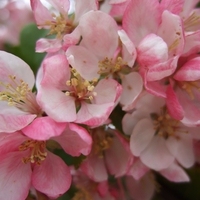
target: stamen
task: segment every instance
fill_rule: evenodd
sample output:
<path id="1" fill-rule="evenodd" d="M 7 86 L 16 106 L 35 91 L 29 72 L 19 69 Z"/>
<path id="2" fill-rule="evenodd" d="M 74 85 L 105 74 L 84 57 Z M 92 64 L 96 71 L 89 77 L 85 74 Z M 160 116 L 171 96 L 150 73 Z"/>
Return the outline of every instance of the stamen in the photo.
<path id="1" fill-rule="evenodd" d="M 156 134 L 167 139 L 168 137 L 172 136 L 176 137 L 176 134 L 175 134 L 177 130 L 180 132 L 181 132 L 180 127 L 179 125 L 180 121 L 174 119 L 167 113 L 167 109 L 165 107 L 161 107 L 160 115 L 154 114 L 154 112 L 151 116 L 153 120 L 154 126 L 155 131 L 156 129 Z"/>
<path id="2" fill-rule="evenodd" d="M 100 61 L 99 62 L 99 69 L 98 74 L 104 75 L 108 76 L 118 72 L 125 66 L 127 65 L 127 63 L 122 61 L 124 60 L 120 57 L 116 57 L 118 58 L 116 60 L 110 59 L 107 57 L 104 60 Z"/>
<path id="3" fill-rule="evenodd" d="M 71 79 L 66 81 L 66 85 L 69 87 L 70 87 L 68 91 L 65 91 L 65 94 L 68 96 L 72 96 L 78 100 L 89 100 L 89 101 L 93 100 L 96 95 L 97 97 L 97 93 L 93 91 L 97 83 L 98 79 L 96 78 L 95 78 L 91 81 L 86 80 L 83 78 L 81 76 L 76 70 L 77 69 L 71 68 Z"/>
<path id="4" fill-rule="evenodd" d="M 182 89 L 184 89 L 189 95 L 192 100 L 194 100 L 193 88 L 194 89 L 198 89 L 196 90 L 200 91 L 199 81 L 198 80 L 196 81 L 186 81 L 178 82 L 178 83 Z"/>
<path id="5" fill-rule="evenodd" d="M 4 90 L 2 89 L 0 93 L 0 100 L 3 101 L 7 101 L 9 106 L 14 106 L 21 110 L 25 112 L 36 114 L 40 113 L 41 111 L 36 101 L 36 97 L 35 94 L 33 94 L 27 83 L 26 83 L 22 80 L 17 80 L 16 76 L 9 75 L 10 83 L 4 84 L 6 83 L 0 82 L 0 84 Z"/>
<path id="6" fill-rule="evenodd" d="M 197 16 L 195 10 L 192 14 L 192 15 L 189 16 L 184 22 L 184 26 L 185 30 L 190 28 L 199 24 L 200 23 L 199 19 L 200 21 L 200 16 Z"/>
<path id="7" fill-rule="evenodd" d="M 113 142 L 113 135 L 110 133 L 103 130 L 99 130 L 99 128 L 97 131 L 93 133 L 93 142 L 94 140 L 93 144 L 94 154 L 96 154 L 101 158 L 105 157 L 104 156 L 104 151 L 108 149 L 109 149 Z"/>
<path id="8" fill-rule="evenodd" d="M 33 140 L 29 139 L 31 140 L 27 140 L 19 146 L 19 150 L 22 151 L 28 150 L 28 148 L 31 152 L 29 157 L 24 157 L 22 160 L 23 163 L 27 164 L 28 162 L 35 163 L 38 165 L 40 165 L 42 161 L 44 161 L 47 155 L 47 152 L 45 151 L 46 147 L 46 141 L 39 141 Z"/>

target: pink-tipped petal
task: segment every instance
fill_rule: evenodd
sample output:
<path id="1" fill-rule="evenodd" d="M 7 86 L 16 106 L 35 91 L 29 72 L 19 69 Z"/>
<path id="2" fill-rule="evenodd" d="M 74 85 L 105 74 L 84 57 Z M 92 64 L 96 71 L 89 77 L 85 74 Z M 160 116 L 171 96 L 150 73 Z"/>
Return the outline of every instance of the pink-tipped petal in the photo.
<path id="1" fill-rule="evenodd" d="M 166 99 L 166 103 L 168 110 L 169 114 L 175 119 L 179 120 L 183 119 L 184 116 L 184 112 L 182 106 L 181 106 L 176 94 L 173 89 L 171 85 L 170 84 L 167 88 L 166 93 L 167 97 Z"/>
<path id="2" fill-rule="evenodd" d="M 135 160 L 133 164 L 129 170 L 128 173 L 128 175 L 131 175 L 135 180 L 139 180 L 140 179 L 150 170 L 147 166 L 142 163 L 140 159 L 136 159 L 138 160 Z"/>
<path id="3" fill-rule="evenodd" d="M 75 124 L 68 124 L 62 135 L 52 138 L 52 139 L 56 141 L 61 145 L 65 152 L 73 156 L 80 156 L 81 154 L 86 155 L 87 155 L 90 153 L 92 144 L 92 139 L 88 132 L 83 128 Z"/>
<path id="4" fill-rule="evenodd" d="M 38 40 L 37 39 L 36 46 L 36 52 L 42 53 L 40 52 L 46 52 L 51 53 L 59 51 L 61 48 L 62 47 L 61 40 L 57 39 L 50 39 L 42 38 Z"/>
<path id="5" fill-rule="evenodd" d="M 160 37 L 154 34 L 148 34 L 139 44 L 137 48 L 137 52 L 138 56 L 137 59 L 139 63 L 143 66 L 149 66 L 158 64 L 167 60 L 168 56 L 168 49 L 167 45 L 164 40 Z"/>
<path id="6" fill-rule="evenodd" d="M 48 116 L 46 117 L 41 117 L 37 118 L 29 125 L 25 127 L 22 131 L 24 134 L 30 138 L 37 140 L 47 140 L 51 138 L 52 137 L 59 136 L 64 130 L 66 126 L 66 123 L 60 123 L 55 121 L 49 117 Z"/>
<path id="7" fill-rule="evenodd" d="M 190 180 L 189 176 L 187 174 L 178 164 L 174 163 L 172 163 L 168 168 L 160 171 L 159 173 L 169 180 L 173 182 L 189 182 Z"/>
<path id="8" fill-rule="evenodd" d="M 200 79 L 200 57 L 196 57 L 196 58 L 190 60 L 183 65 L 176 73 L 173 77 L 175 79 L 179 81 L 195 81 L 199 79 Z"/>

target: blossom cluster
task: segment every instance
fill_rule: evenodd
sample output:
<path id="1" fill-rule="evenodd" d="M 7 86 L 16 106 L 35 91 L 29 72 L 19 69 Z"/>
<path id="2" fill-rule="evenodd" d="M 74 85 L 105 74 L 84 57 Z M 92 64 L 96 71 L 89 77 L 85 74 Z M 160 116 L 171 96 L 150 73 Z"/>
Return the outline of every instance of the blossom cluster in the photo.
<path id="1" fill-rule="evenodd" d="M 37 28 L 49 30 L 47 36 L 38 40 L 36 44 L 36 52 L 46 52 L 46 56 L 39 67 L 36 79 L 31 69 L 23 60 L 7 52 L 0 51 L 0 179 L 0 200 L 6 199 L 13 200 L 25 200 L 31 191 L 36 197 L 40 192 L 50 199 L 55 199 L 67 192 L 72 184 L 76 187 L 76 191 L 72 199 L 117 200 L 125 199 L 151 200 L 157 186 L 154 174 L 158 173 L 170 181 L 177 182 L 186 182 L 190 180 L 184 169 L 192 167 L 196 162 L 200 162 L 199 130 L 200 116 L 200 9 L 196 8 L 198 0 L 107 0 L 103 1 L 91 0 L 46 0 L 51 7 L 46 7 L 41 0 L 29 0 Z M 61 157 L 54 153 L 57 148 L 74 158 L 79 158 L 79 163 L 68 166 Z M 118 113 L 120 120 L 113 120 Z"/>

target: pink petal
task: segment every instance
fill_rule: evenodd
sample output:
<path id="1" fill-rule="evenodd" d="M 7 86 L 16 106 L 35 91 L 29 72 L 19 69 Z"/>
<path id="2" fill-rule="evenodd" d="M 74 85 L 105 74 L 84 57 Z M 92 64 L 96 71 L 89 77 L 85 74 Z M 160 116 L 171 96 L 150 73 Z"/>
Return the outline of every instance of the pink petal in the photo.
<path id="1" fill-rule="evenodd" d="M 38 140 L 47 140 L 51 138 L 52 137 L 59 136 L 64 130 L 66 126 L 66 123 L 61 123 L 54 121 L 54 120 L 47 116 L 48 117 L 39 117 L 34 120 L 31 124 L 25 127 L 22 131 L 25 135 L 33 139 Z"/>
<path id="2" fill-rule="evenodd" d="M 28 138 L 20 133 L 22 132 L 15 132 L 11 134 L 5 133 L 0 133 L 0 155 L 5 155 L 7 153 L 15 151 L 18 151 L 19 149 L 20 144 L 21 144 Z"/>
<path id="3" fill-rule="evenodd" d="M 184 110 L 184 118 L 180 121 L 187 126 L 195 126 L 200 124 L 200 110 L 198 106 L 197 106 L 199 103 L 199 96 L 198 98 L 199 91 L 194 91 L 194 95 L 196 98 L 195 97 L 193 101 L 190 96 L 184 91 L 178 88 L 176 93 L 178 97 L 179 101 L 182 106 Z"/>
<path id="4" fill-rule="evenodd" d="M 32 9 L 34 14 L 35 20 L 37 24 L 40 28 L 45 27 L 46 20 L 47 21 L 54 21 L 52 16 L 48 9 L 42 4 L 40 0 L 32 0 L 30 1 Z"/>
<path id="5" fill-rule="evenodd" d="M 26 199 L 27 195 L 28 197 L 29 190 L 31 186 L 31 175 L 32 173 L 30 164 L 25 164 L 22 162 L 22 158 L 26 156 L 26 152 L 21 152 L 17 151 L 19 152 L 14 152 L 8 153 L 4 155 L 1 155 L 0 168 L 0 186 L 1 190 L 0 195 L 0 199 L 19 200 Z"/>
<path id="6" fill-rule="evenodd" d="M 118 16 L 116 17 L 121 16 L 123 16 L 129 3 L 131 0 L 125 0 L 125 1 L 120 3 L 114 4 L 112 4 L 112 6 L 109 13 L 112 17 Z M 109 4 L 111 4 L 110 2 L 113 0 L 109 1 Z"/>
<path id="7" fill-rule="evenodd" d="M 58 11 L 59 11 L 59 13 L 64 15 L 65 16 L 68 12 L 70 5 L 70 1 L 68 0 L 48 0 L 49 3 Z"/>
<path id="8" fill-rule="evenodd" d="M 140 156 L 141 154 L 145 149 L 151 141 L 154 136 L 155 132 L 152 121 L 148 120 L 150 119 L 145 118 L 145 119 L 140 120 L 136 125 L 133 130 L 132 134 L 130 138 L 130 148 L 132 153 L 136 156 Z"/>
<path id="9" fill-rule="evenodd" d="M 79 22 L 78 21 L 83 17 L 81 16 L 88 12 L 92 10 L 98 10 L 98 1 L 96 0 L 84 0 L 78 1 L 80 0 L 75 0 L 75 17 L 74 22 L 75 24 Z"/>
<path id="10" fill-rule="evenodd" d="M 185 0 L 162 0 L 160 4 L 161 6 L 161 8 L 164 12 L 164 10 L 168 10 L 172 13 L 175 14 L 179 14 L 183 9 L 183 7 Z"/>
<path id="11" fill-rule="evenodd" d="M 103 158 L 99 158 L 98 155 L 89 155 L 85 161 L 81 164 L 81 168 L 84 173 L 91 179 L 94 181 L 98 182 L 105 181 L 107 180 L 108 176 L 105 165 L 104 160 Z"/>
<path id="12" fill-rule="evenodd" d="M 168 47 L 167 45 L 162 38 L 154 34 L 148 34 L 139 44 L 137 48 L 138 57 L 137 58 L 138 62 L 143 66 L 149 66 L 153 65 L 158 64 L 167 60 L 168 56 Z"/>
<path id="13" fill-rule="evenodd" d="M 182 106 L 180 104 L 176 94 L 173 89 L 171 85 L 170 85 L 167 87 L 166 96 L 167 94 L 166 103 L 168 110 L 169 113 L 174 119 L 179 120 L 183 119 L 184 115 L 184 112 Z"/>
<path id="14" fill-rule="evenodd" d="M 15 76 L 18 81 L 21 79 L 22 80 L 26 83 L 27 83 L 30 89 L 32 89 L 33 85 L 34 85 L 35 81 L 34 75 L 31 69 L 28 65 L 28 64 L 18 57 L 9 53 L 2 51 L 0 51 L 0 81 L 6 84 L 11 82 L 10 78 L 9 77 L 10 75 Z M 12 83 L 13 85 L 13 82 Z"/>
<path id="15" fill-rule="evenodd" d="M 169 48 L 169 57 L 171 57 L 179 55 L 183 52 L 184 45 L 185 43 L 184 32 L 183 28 L 182 19 L 177 15 L 175 15 L 166 10 L 165 10 L 162 15 L 162 22 L 160 26 L 159 25 L 158 35 L 163 38 L 163 39 L 167 44 Z M 173 45 L 176 44 L 175 46 Z"/>
<path id="16" fill-rule="evenodd" d="M 159 136 L 154 136 L 154 137 L 151 141 L 148 146 L 142 153 L 140 157 L 141 161 L 150 168 L 156 170 L 161 170 L 166 168 L 174 161 L 174 157 L 169 151 L 165 143 L 166 143 L 165 139 L 163 137 Z"/>
<path id="17" fill-rule="evenodd" d="M 172 163 L 168 168 L 160 171 L 159 173 L 163 175 L 164 177 L 173 182 L 189 182 L 190 180 L 189 176 L 187 174 L 180 166 L 175 163 Z"/>
<path id="18" fill-rule="evenodd" d="M 162 84 L 158 81 L 147 82 L 147 80 L 144 80 L 144 85 L 146 90 L 150 93 L 154 95 L 159 97 L 166 98 L 166 86 L 164 85 L 160 85 Z"/>
<path id="19" fill-rule="evenodd" d="M 136 180 L 138 180 L 142 178 L 149 170 L 150 169 L 139 160 L 141 159 L 136 159 L 138 160 L 135 160 L 133 164 L 129 170 L 128 173 L 128 175 L 130 175 Z"/>
<path id="20" fill-rule="evenodd" d="M 62 40 L 56 39 L 50 39 L 42 38 L 38 40 L 37 39 L 36 46 L 36 52 L 40 52 L 38 53 L 45 52 L 50 52 L 48 53 L 56 52 L 61 49 L 62 46 L 61 41 Z"/>
<path id="21" fill-rule="evenodd" d="M 194 54 L 200 51 L 200 31 L 196 31 L 191 33 L 187 35 L 186 35 L 185 39 L 185 43 L 183 55 L 185 57 L 193 54 L 194 52 Z"/>
<path id="22" fill-rule="evenodd" d="M 129 64 L 127 65 L 131 67 L 133 66 L 137 56 L 137 53 L 134 45 L 127 35 L 124 30 L 119 30 L 118 33 L 119 36 L 123 46 L 122 49 L 123 56 L 123 60 L 124 60 Z"/>
<path id="23" fill-rule="evenodd" d="M 103 79 L 99 81 L 97 85 L 94 89 L 93 91 L 97 93 L 97 96 L 95 96 L 92 102 L 92 103 L 99 104 L 112 103 L 116 102 L 121 94 L 122 90 L 122 89 L 121 85 L 116 82 L 115 80 L 111 79 Z"/>
<path id="24" fill-rule="evenodd" d="M 132 0 L 127 7 L 125 14 L 124 12 L 123 21 L 123 28 L 126 32 L 132 41 L 137 47 L 139 43 L 146 35 L 147 35 L 151 33 L 156 33 L 161 20 L 161 12 L 159 6 L 160 6 L 158 1 L 156 0 L 139 0 L 141 1 L 136 0 Z"/>
<path id="25" fill-rule="evenodd" d="M 138 97 L 142 91 L 143 89 L 143 81 L 139 73 L 133 72 L 123 77 L 122 82 L 123 91 L 120 99 L 120 103 L 124 106 L 122 106 L 122 109 L 128 111 L 126 110 L 131 110 L 134 106 L 135 105 L 135 101 Z"/>
<path id="26" fill-rule="evenodd" d="M 68 167 L 61 158 L 55 155 L 50 152 L 48 152 L 46 159 L 42 162 L 40 166 L 39 165 L 35 165 L 33 171 L 32 180 L 32 184 L 35 188 L 37 190 L 43 193 L 52 198 L 56 198 L 60 196 L 68 190 L 71 184 L 71 176 L 70 171 Z"/>
<path id="27" fill-rule="evenodd" d="M 173 77 L 175 79 L 179 81 L 195 81 L 199 79 L 200 79 L 200 57 L 196 57 L 196 58 L 190 60 L 183 65 L 176 73 Z"/>
<path id="28" fill-rule="evenodd" d="M 46 89 L 45 87 L 44 91 L 42 88 L 38 96 L 38 101 L 45 112 L 53 119 L 58 122 L 71 122 L 75 120 L 76 118 L 76 111 L 74 99 L 73 97 L 67 96 L 63 93 L 60 91 L 56 89 L 50 88 Z M 51 99 L 51 101 L 48 100 Z"/>
<path id="29" fill-rule="evenodd" d="M 79 72 L 84 79 L 88 80 L 92 80 L 95 78 L 99 78 L 98 70 L 99 72 L 98 63 L 99 61 L 93 52 L 92 52 L 81 46 L 70 46 L 66 53 L 69 64 Z M 89 72 L 91 73 L 88 73 Z"/>
<path id="30" fill-rule="evenodd" d="M 70 79 L 70 71 L 68 62 L 65 55 L 59 54 L 56 55 L 48 58 L 46 58 L 43 62 L 43 78 L 41 84 L 42 87 L 54 87 L 60 90 L 64 90 L 67 88 L 66 83 L 66 81 Z"/>
<path id="31" fill-rule="evenodd" d="M 180 137 L 181 137 L 179 141 L 178 139 L 177 146 L 178 149 L 177 150 L 176 158 L 179 163 L 186 168 L 192 167 L 195 162 L 193 147 L 192 139 L 190 135 L 184 134 L 186 135 L 182 135 L 185 133 L 180 133 Z"/>
<path id="32" fill-rule="evenodd" d="M 135 180 L 130 176 L 126 177 L 125 182 L 126 180 L 126 185 L 129 193 L 132 198 L 132 199 L 137 200 L 148 200 L 152 199 L 155 190 L 155 186 L 156 185 L 152 184 L 152 176 L 149 174 L 147 174 L 139 180 Z"/>
<path id="33" fill-rule="evenodd" d="M 112 144 L 110 148 L 106 150 L 105 155 L 105 157 L 106 165 L 111 175 L 112 174 L 116 176 L 114 177 L 119 177 L 125 175 L 133 161 L 133 157 L 125 148 L 118 138 L 118 137 L 114 136 L 112 140 Z"/>
<path id="34" fill-rule="evenodd" d="M 0 114 L 0 132 L 6 132 L 10 133 L 16 131 L 16 130 L 20 130 L 25 127 L 33 121 L 36 117 L 36 115 L 14 115 L 10 114 L 4 115 L 6 114 Z"/>
<path id="35" fill-rule="evenodd" d="M 79 27 L 81 28 L 81 31 L 83 39 L 81 42 L 81 46 L 82 45 L 92 52 L 96 53 L 95 54 L 99 59 L 100 60 L 105 59 L 105 57 L 112 58 L 116 49 L 117 49 L 118 41 L 118 36 L 117 32 L 118 28 L 116 23 L 113 18 L 108 15 L 107 14 L 100 11 L 91 11 L 82 16 L 82 17 L 79 23 Z"/>
<path id="36" fill-rule="evenodd" d="M 56 141 L 61 145 L 65 152 L 73 156 L 80 156 L 81 154 L 86 155 L 87 155 L 90 153 L 92 144 L 92 139 L 88 132 L 83 128 L 75 124 L 68 124 L 68 125 L 64 131 L 60 136 L 52 138 L 52 139 Z"/>
<path id="37" fill-rule="evenodd" d="M 146 77 L 147 81 L 153 81 L 160 80 L 169 76 L 172 74 L 173 74 L 177 67 L 178 57 L 177 55 L 176 57 L 174 57 L 164 62 L 159 63 L 153 66 L 150 66 L 148 69 Z"/>
<path id="38" fill-rule="evenodd" d="M 114 103 L 95 104 L 90 104 L 82 102 L 81 107 L 77 114 L 77 119 L 73 122 L 85 124 L 91 126 L 98 126 L 103 124 L 108 118 L 113 109 L 114 105 Z"/>

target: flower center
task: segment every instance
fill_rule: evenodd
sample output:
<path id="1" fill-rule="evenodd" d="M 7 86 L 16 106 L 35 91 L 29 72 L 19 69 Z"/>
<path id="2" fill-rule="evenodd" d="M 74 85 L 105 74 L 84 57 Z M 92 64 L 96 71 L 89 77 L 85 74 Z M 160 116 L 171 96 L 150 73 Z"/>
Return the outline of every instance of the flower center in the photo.
<path id="1" fill-rule="evenodd" d="M 98 80 L 96 79 L 94 79 L 91 81 L 86 80 L 83 78 L 81 76 L 76 70 L 77 69 L 72 68 L 71 71 L 71 79 L 66 81 L 66 85 L 69 87 L 69 91 L 67 91 L 64 93 L 68 96 L 72 96 L 76 98 L 78 100 L 89 100 L 88 104 L 90 101 L 94 99 L 94 98 L 97 94 L 97 93 L 93 91 L 95 87 Z"/>
<path id="2" fill-rule="evenodd" d="M 109 149 L 113 142 L 113 136 L 112 134 L 101 129 L 102 130 L 98 129 L 93 133 L 93 150 L 94 154 L 98 155 L 101 158 L 105 157 L 104 156 L 104 151 L 108 149 Z"/>
<path id="3" fill-rule="evenodd" d="M 30 140 L 27 140 L 20 145 L 19 148 L 20 151 L 24 151 L 29 149 L 30 151 L 31 152 L 29 157 L 24 157 L 22 160 L 23 163 L 27 164 L 28 162 L 35 163 L 38 165 L 40 165 L 42 161 L 44 161 L 47 155 L 47 152 L 45 151 L 46 147 L 46 141 L 39 141 L 28 139 Z"/>
<path id="4" fill-rule="evenodd" d="M 52 14 L 52 15 L 55 20 L 56 21 L 46 21 L 45 25 L 46 25 L 50 27 L 50 31 L 48 35 L 51 35 L 56 34 L 56 38 L 61 39 L 62 39 L 62 35 L 67 33 L 71 33 L 73 29 L 72 22 L 69 18 L 67 21 L 63 15 L 57 16 L 54 14 Z"/>
<path id="5" fill-rule="evenodd" d="M 104 60 L 100 61 L 99 62 L 99 66 L 98 64 L 99 69 L 98 74 L 100 74 L 104 76 L 107 76 L 112 75 L 122 70 L 122 68 L 126 67 L 127 65 L 127 63 L 122 61 L 124 60 L 120 57 L 117 57 L 116 60 L 110 59 L 107 57 Z"/>
<path id="6" fill-rule="evenodd" d="M 161 111 L 159 116 L 157 113 L 152 113 L 151 116 L 152 120 L 153 118 L 154 129 L 156 130 L 156 134 L 163 137 L 167 139 L 168 137 L 172 136 L 176 137 L 175 133 L 176 133 L 177 130 L 181 131 L 180 128 L 179 123 L 181 122 L 179 121 L 174 119 L 170 117 L 170 116 L 167 112 L 167 111 L 166 107 L 161 107 Z M 186 131 L 182 131 L 183 132 L 187 133 L 186 132 Z"/>
<path id="7" fill-rule="evenodd" d="M 34 93 L 33 94 L 30 88 L 29 88 L 27 83 L 26 83 L 22 80 L 17 80 L 16 76 L 9 75 L 10 83 L 4 84 L 6 83 L 0 82 L 0 86 L 5 89 L 5 90 L 2 89 L 0 92 L 0 100 L 3 101 L 7 101 L 9 106 L 14 106 L 19 109 L 25 112 L 30 113 L 37 114 L 35 113 L 40 113 L 41 111 L 36 101 L 36 97 Z"/>

